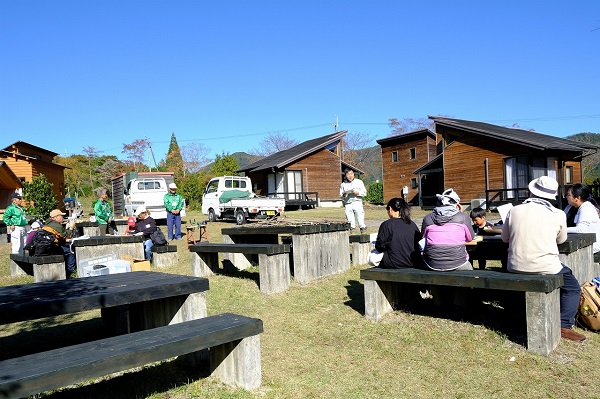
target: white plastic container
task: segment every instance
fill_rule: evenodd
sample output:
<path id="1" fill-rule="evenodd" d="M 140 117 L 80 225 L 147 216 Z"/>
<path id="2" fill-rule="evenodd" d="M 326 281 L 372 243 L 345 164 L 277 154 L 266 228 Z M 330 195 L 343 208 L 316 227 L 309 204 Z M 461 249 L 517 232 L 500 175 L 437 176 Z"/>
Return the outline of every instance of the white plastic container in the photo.
<path id="1" fill-rule="evenodd" d="M 130 272 L 131 270 L 130 262 L 126 260 L 116 259 L 118 260 L 112 260 L 101 263 L 108 268 L 109 272 L 108 274 L 112 274 Z"/>

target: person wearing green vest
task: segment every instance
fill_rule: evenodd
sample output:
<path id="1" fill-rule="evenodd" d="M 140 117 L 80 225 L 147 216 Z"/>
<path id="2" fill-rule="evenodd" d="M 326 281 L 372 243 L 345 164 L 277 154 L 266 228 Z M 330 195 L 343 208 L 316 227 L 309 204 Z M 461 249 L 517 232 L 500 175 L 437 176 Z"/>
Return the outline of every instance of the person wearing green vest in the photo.
<path id="1" fill-rule="evenodd" d="M 96 222 L 98 223 L 101 235 L 113 235 L 116 231 L 116 223 L 114 222 L 113 213 L 111 206 L 106 200 L 107 194 L 105 189 L 100 188 L 97 192 L 99 198 L 93 205 Z"/>
<path id="2" fill-rule="evenodd" d="M 181 228 L 181 211 L 183 208 L 183 198 L 177 191 L 177 187 L 175 183 L 169 183 L 169 192 L 164 197 L 164 203 L 167 213 L 167 218 L 168 240 L 178 239 L 182 239 Z"/>
<path id="3" fill-rule="evenodd" d="M 26 227 L 28 224 L 25 211 L 22 205 L 22 198 L 20 194 L 16 192 L 12 194 L 12 203 L 7 207 L 3 216 L 3 220 L 7 226 L 7 230 L 10 234 L 11 240 L 11 253 L 16 254 L 23 254 L 23 250 L 26 233 Z"/>

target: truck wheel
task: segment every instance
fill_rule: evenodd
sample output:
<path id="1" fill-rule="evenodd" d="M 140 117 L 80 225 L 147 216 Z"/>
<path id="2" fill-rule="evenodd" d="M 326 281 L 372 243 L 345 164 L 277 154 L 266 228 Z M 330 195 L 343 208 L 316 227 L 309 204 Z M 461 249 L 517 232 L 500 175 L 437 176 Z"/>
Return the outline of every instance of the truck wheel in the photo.
<path id="1" fill-rule="evenodd" d="M 241 210 L 237 211 L 236 210 L 235 216 L 236 222 L 238 225 L 242 225 L 246 222 L 246 218 L 244 212 Z"/>
<path id="2" fill-rule="evenodd" d="M 217 218 L 215 213 L 213 209 L 211 208 L 208 213 L 208 218 L 209 222 L 215 222 Z"/>

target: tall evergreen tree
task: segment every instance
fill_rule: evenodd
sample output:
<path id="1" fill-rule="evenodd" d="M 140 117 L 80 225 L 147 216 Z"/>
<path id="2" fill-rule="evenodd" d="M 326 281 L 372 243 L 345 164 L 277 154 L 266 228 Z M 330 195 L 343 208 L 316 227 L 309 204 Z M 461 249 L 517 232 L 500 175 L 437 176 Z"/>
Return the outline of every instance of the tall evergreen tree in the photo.
<path id="1" fill-rule="evenodd" d="M 184 165 L 180 149 L 173 131 L 169 147 L 165 162 L 166 164 L 166 170 L 170 172 L 174 172 L 175 179 L 177 179 L 185 176 L 185 172 Z"/>

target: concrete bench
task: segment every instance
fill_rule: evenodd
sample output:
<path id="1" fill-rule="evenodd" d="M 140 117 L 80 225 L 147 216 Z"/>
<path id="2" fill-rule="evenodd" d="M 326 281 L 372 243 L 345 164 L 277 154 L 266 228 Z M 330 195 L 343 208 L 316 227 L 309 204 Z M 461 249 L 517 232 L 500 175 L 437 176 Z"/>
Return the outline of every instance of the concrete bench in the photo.
<path id="1" fill-rule="evenodd" d="M 194 354 L 194 360 L 201 360 L 205 355 L 201 351 L 209 348 L 211 374 L 231 386 L 252 389 L 258 388 L 261 384 L 260 335 L 263 331 L 263 322 L 259 319 L 227 313 L 104 339 L 10 359 L 0 362 L 0 395 L 6 398 L 19 398 L 59 388 L 181 355 Z"/>
<path id="2" fill-rule="evenodd" d="M 349 235 L 349 242 L 351 247 L 352 259 L 352 263 L 355 265 L 362 265 L 368 263 L 368 255 L 375 247 L 372 243 L 370 234 L 358 234 L 354 235 Z"/>
<path id="3" fill-rule="evenodd" d="M 364 279 L 365 307 L 365 315 L 369 320 L 377 321 L 397 307 L 402 299 L 402 288 L 412 284 L 419 284 L 450 287 L 462 287 L 489 290 L 519 291 L 524 293 L 526 313 L 527 346 L 528 350 L 544 355 L 548 355 L 557 346 L 560 339 L 560 287 L 563 283 L 563 275 L 532 275 L 508 273 L 486 270 L 459 271 L 443 272 L 415 269 L 392 269 L 371 268 L 362 270 L 359 275 Z"/>
<path id="4" fill-rule="evenodd" d="M 152 264 L 158 268 L 161 268 L 176 265 L 178 261 L 177 245 L 163 245 L 161 246 L 153 246 L 151 250 L 152 254 Z"/>
<path id="5" fill-rule="evenodd" d="M 34 279 L 34 282 L 39 282 L 57 280 L 62 280 L 66 279 L 66 271 L 64 257 L 63 255 L 29 256 L 30 255 L 10 254 L 10 266 L 11 276 L 17 276 L 26 274 L 33 275 Z"/>
<path id="6" fill-rule="evenodd" d="M 271 294 L 286 291 L 289 287 L 291 278 L 290 263 L 290 246 L 287 244 L 228 244 L 206 243 L 200 243 L 189 246 L 189 250 L 192 254 L 191 259 L 193 275 L 199 277 L 206 277 L 212 275 L 214 271 L 219 270 L 218 253 L 239 253 L 247 255 L 258 255 L 259 275 L 259 283 L 260 291 L 265 294 Z M 224 262 L 224 271 L 232 270 L 235 266 L 227 258 Z"/>

